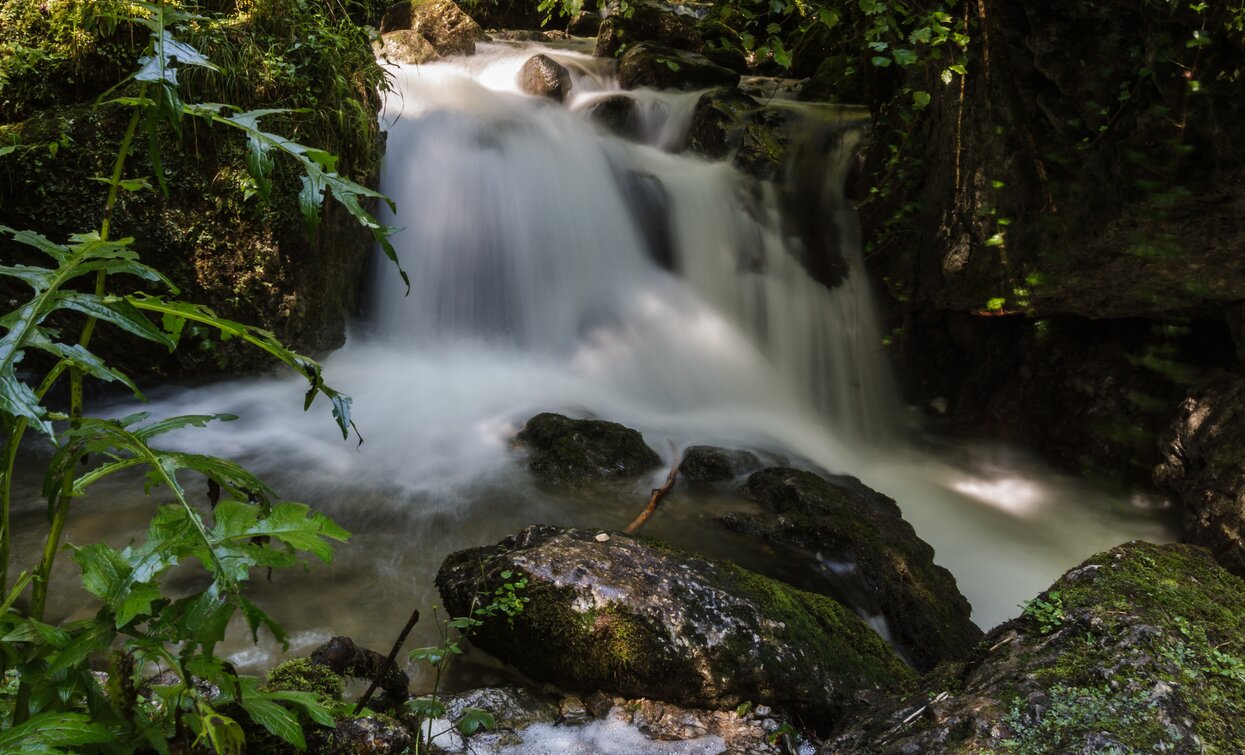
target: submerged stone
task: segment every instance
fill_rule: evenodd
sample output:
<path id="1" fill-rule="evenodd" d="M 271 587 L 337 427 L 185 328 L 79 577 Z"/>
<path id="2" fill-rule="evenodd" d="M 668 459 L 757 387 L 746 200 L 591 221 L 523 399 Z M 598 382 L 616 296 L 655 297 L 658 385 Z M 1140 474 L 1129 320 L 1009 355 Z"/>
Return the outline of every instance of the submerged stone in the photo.
<path id="1" fill-rule="evenodd" d="M 488 618 L 472 638 L 472 643 L 514 665 L 530 677 L 584 693 L 600 690 L 665 700 L 682 705 L 723 709 L 751 700 L 780 706 L 815 726 L 827 728 L 849 711 L 857 691 L 893 685 L 912 676 L 910 671 L 856 615 L 826 597 L 804 592 L 728 564 L 715 562 L 617 533 L 599 542 L 595 532 L 534 525 L 494 546 L 456 552 L 444 562 L 435 580 L 450 615 L 467 614 L 477 594 L 494 595 L 507 583 L 528 580 L 514 595 L 527 601 L 514 616 Z"/>
<path id="2" fill-rule="evenodd" d="M 993 630 L 965 663 L 942 666 L 923 679 L 921 692 L 907 699 L 879 700 L 872 710 L 860 712 L 821 753 L 847 753 L 1108 753 L 1245 753 L 1245 582 L 1219 567 L 1204 549 L 1187 545 L 1156 545 L 1135 541 L 1097 555 L 1070 571 L 1024 608 L 1023 615 Z"/>
<path id="3" fill-rule="evenodd" d="M 553 413 L 543 413 L 530 419 L 516 437 L 517 444 L 529 450 L 528 468 L 544 481 L 556 485 L 574 485 L 597 479 L 636 477 L 659 466 L 662 462 L 658 454 L 645 444 L 640 433 L 617 423 L 591 419 L 573 419 Z"/>
<path id="4" fill-rule="evenodd" d="M 934 552 L 902 517 L 894 501 L 851 478 L 834 478 L 833 482 L 806 471 L 788 468 L 771 468 L 752 474 L 747 483 L 748 494 L 765 509 L 765 514 L 731 513 L 718 518 L 729 529 L 764 539 L 782 548 L 792 560 L 808 563 L 808 575 L 821 575 L 822 583 L 811 581 L 803 587 L 819 586 L 861 611 L 883 617 L 892 640 L 920 670 L 927 670 L 944 660 L 960 658 L 968 654 L 983 634 L 970 619 L 971 608 L 949 571 L 933 563 Z"/>

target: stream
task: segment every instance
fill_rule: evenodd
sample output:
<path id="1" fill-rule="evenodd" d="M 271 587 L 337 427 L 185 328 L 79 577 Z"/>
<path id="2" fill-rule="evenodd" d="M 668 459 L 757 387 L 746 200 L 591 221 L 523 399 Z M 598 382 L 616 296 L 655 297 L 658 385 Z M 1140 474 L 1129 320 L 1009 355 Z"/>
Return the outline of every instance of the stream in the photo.
<path id="1" fill-rule="evenodd" d="M 397 202 L 395 245 L 413 284 L 409 296 L 391 264 L 378 258 L 367 286 L 366 312 L 353 327 L 347 345 L 324 360 L 326 381 L 353 397 L 355 421 L 365 442 L 343 441 L 324 403 L 302 412 L 303 389 L 295 377 L 250 378 L 191 388 L 169 386 L 150 394 L 153 415 L 229 412 L 241 419 L 172 436 L 173 444 L 237 459 L 290 499 L 306 501 L 355 534 L 333 564 L 255 576 L 250 595 L 291 632 L 291 653 L 305 652 L 337 633 L 385 651 L 415 606 L 425 614 L 406 647 L 435 644 L 433 576 L 444 556 L 456 549 L 495 542 L 532 522 L 620 530 L 638 513 L 667 470 L 633 483 L 605 483 L 585 493 L 551 492 L 536 485 L 510 441 L 526 419 L 544 410 L 607 419 L 638 429 L 668 465 L 676 448 L 700 444 L 749 449 L 799 465 L 853 476 L 896 499 L 906 518 L 956 577 L 983 629 L 998 624 L 1081 559 L 1129 539 L 1173 540 L 1161 502 L 1126 499 L 1045 467 L 1015 448 L 924 440 L 896 395 L 862 262 L 854 215 L 841 193 L 860 113 L 851 109 L 803 106 L 811 135 L 827 145 L 820 157 L 821 193 L 827 232 L 849 266 L 847 281 L 832 290 L 809 277 L 783 216 L 780 188 L 749 179 L 730 165 L 675 152 L 686 141 L 695 94 L 635 91 L 639 143 L 616 137 L 586 117 L 593 104 L 618 92 L 611 62 L 593 58 L 575 41 L 548 45 L 488 43 L 475 56 L 394 69 L 395 84 L 382 117 L 389 136 L 381 190 Z M 766 547 L 718 527 L 714 515 L 752 506 L 739 492 L 679 485 L 644 530 L 675 545 L 755 567 L 776 558 Z M 144 498 L 140 482 L 117 478 L 102 484 L 78 506 L 67 528 L 67 542 L 104 540 L 118 546 L 141 534 L 159 497 Z M 565 104 L 522 95 L 515 82 L 521 64 L 540 51 L 569 68 L 574 86 Z M 14 551 L 33 557 L 45 524 L 35 480 L 19 482 Z M 50 611 L 52 621 L 89 613 L 72 560 L 60 558 Z M 226 644 L 239 667 L 257 672 L 283 653 L 269 637 L 254 646 L 239 625 Z M 507 672 L 479 654 L 467 654 L 451 686 L 507 680 Z M 117 416 L 134 410 L 131 404 L 106 409 Z M 428 683 L 413 666 L 416 690 Z"/>

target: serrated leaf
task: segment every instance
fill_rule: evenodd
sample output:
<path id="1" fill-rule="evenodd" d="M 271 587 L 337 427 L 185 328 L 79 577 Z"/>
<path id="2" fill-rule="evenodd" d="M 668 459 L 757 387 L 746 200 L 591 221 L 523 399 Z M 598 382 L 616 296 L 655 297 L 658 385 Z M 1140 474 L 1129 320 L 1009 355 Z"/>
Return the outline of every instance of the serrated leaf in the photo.
<path id="1" fill-rule="evenodd" d="M 276 736 L 300 750 L 305 749 L 306 745 L 304 734 L 295 713 L 281 705 L 257 689 L 257 680 L 250 678 L 240 678 L 241 697 L 239 702 L 254 721 Z"/>
<path id="2" fill-rule="evenodd" d="M 113 325 L 135 336 L 164 345 L 171 350 L 175 345 L 169 337 L 126 299 L 112 296 L 98 296 L 92 293 L 69 291 L 61 291 L 56 294 L 55 301 L 58 307 L 77 311 Z"/>
<path id="3" fill-rule="evenodd" d="M 32 746 L 55 748 L 107 743 L 115 740 L 115 734 L 103 726 L 92 722 L 88 715 L 77 713 L 46 712 L 37 714 L 22 724 L 0 732 L 0 752 L 29 752 Z"/>
<path id="4" fill-rule="evenodd" d="M 282 690 L 265 692 L 271 700 L 290 702 L 302 708 L 309 718 L 319 725 L 330 728 L 335 728 L 335 721 L 332 710 L 320 702 L 320 698 L 315 693 L 298 691 Z"/>

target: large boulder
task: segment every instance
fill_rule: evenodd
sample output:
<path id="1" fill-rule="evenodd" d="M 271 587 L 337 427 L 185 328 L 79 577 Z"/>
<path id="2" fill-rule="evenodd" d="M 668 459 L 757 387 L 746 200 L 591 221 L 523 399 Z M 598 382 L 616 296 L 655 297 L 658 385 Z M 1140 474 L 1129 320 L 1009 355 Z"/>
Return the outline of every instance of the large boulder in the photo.
<path id="1" fill-rule="evenodd" d="M 694 110 L 689 130 L 687 145 L 690 151 L 711 159 L 731 158 L 737 168 L 764 180 L 773 180 L 781 177 L 791 139 L 792 119 L 800 116 L 793 110 L 760 106 L 755 99 L 732 86 L 712 90 L 702 95 Z"/>
<path id="2" fill-rule="evenodd" d="M 599 28 L 594 55 L 601 57 L 614 57 L 621 50 L 641 42 L 655 42 L 675 49 L 701 53 L 704 43 L 696 28 L 695 22 L 688 17 L 648 5 L 633 4 L 631 16 L 617 12 L 605 19 Z"/>
<path id="3" fill-rule="evenodd" d="M 878 700 L 849 723 L 821 753 L 972 753 L 995 752 L 1050 753 L 1235 753 L 1245 751 L 1245 584 L 1218 566 L 1205 550 L 1189 545 L 1161 546 L 1136 541 L 1095 556 L 1063 576 L 1048 591 L 1026 604 L 1023 615 L 991 631 L 967 663 L 942 666 L 923 680 L 920 693 L 903 699 Z"/>
<path id="4" fill-rule="evenodd" d="M 1154 475 L 1157 485 L 1177 495 L 1182 503 L 1185 539 L 1210 549 L 1224 566 L 1238 575 L 1245 576 L 1245 377 L 1221 371 L 1214 374 L 1195 389 L 1181 405 L 1173 422 L 1161 439 L 1162 462 L 1156 467 Z"/>
<path id="5" fill-rule="evenodd" d="M 451 0 L 411 0 L 398 3 L 387 10 L 381 20 L 379 29 L 382 34 L 398 30 L 411 30 L 425 37 L 440 55 L 474 55 L 476 41 L 482 34 L 482 28 Z"/>
<path id="6" fill-rule="evenodd" d="M 823 728 L 842 718 L 859 690 L 888 687 L 911 677 L 911 672 L 855 614 L 826 597 L 801 591 L 726 563 L 718 563 L 619 534 L 534 526 L 495 545 L 453 553 L 442 566 L 435 580 L 450 615 L 467 615 L 479 594 L 494 595 L 510 584 L 523 609 L 509 618 L 488 618 L 472 637 L 472 642 L 534 678 L 584 693 L 600 690 L 664 700 L 683 705 L 722 709 L 750 701 L 780 706 L 801 716 L 806 723 Z"/>
<path id="7" fill-rule="evenodd" d="M 553 413 L 543 413 L 530 419 L 516 437 L 517 444 L 529 451 L 528 464 L 530 470 L 546 482 L 557 485 L 573 485 L 593 480 L 636 477 L 659 466 L 662 462 L 658 454 L 646 445 L 640 433 L 617 423 L 591 419 L 573 419 Z"/>
<path id="8" fill-rule="evenodd" d="M 518 75 L 518 82 L 521 90 L 529 95 L 547 97 L 559 102 L 563 101 L 570 90 L 572 85 L 570 73 L 565 67 L 546 55 L 538 54 L 526 60 Z"/>
<path id="9" fill-rule="evenodd" d="M 721 86 L 736 86 L 741 79 L 738 73 L 713 62 L 703 55 L 655 43 L 643 42 L 628 47 L 619 62 L 618 77 L 620 85 L 625 89 L 644 88 L 693 90 Z"/>
<path id="10" fill-rule="evenodd" d="M 763 513 L 732 512 L 718 518 L 729 529 L 763 539 L 788 551 L 788 559 L 807 562 L 809 582 L 800 586 L 825 590 L 867 614 L 884 618 L 891 638 L 919 670 L 928 670 L 941 661 L 966 657 L 983 634 L 970 619 L 971 607 L 959 591 L 952 573 L 934 563 L 934 549 L 918 538 L 893 501 L 852 478 L 836 478 L 834 483 L 807 471 L 788 468 L 771 468 L 752 474 L 746 485 L 749 495 L 764 509 Z"/>
<path id="11" fill-rule="evenodd" d="M 379 56 L 394 63 L 413 65 L 418 65 L 438 59 L 440 55 L 430 42 L 420 33 L 406 28 L 382 34 L 380 38 L 380 45 Z"/>

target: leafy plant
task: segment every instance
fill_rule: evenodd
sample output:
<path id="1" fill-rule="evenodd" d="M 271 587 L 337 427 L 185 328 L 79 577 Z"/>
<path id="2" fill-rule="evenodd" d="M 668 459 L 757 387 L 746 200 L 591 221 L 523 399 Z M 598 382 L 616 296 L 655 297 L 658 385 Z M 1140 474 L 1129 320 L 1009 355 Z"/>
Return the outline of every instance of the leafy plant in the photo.
<path id="1" fill-rule="evenodd" d="M 122 193 L 154 190 L 146 180 L 126 178 L 126 164 L 139 131 L 148 135 L 158 186 L 167 189 L 155 146 L 160 128 L 178 129 L 187 117 L 242 133 L 250 144 L 250 170 L 258 193 L 265 193 L 276 153 L 292 159 L 303 172 L 302 209 L 309 226 L 317 220 L 327 191 L 393 255 L 389 234 L 364 208 L 364 200 L 384 197 L 337 174 L 335 156 L 260 128 L 260 119 L 277 111 L 243 112 L 227 105 L 184 103 L 178 77 L 187 68 L 217 70 L 207 57 L 171 31 L 178 24 L 209 24 L 211 20 L 165 2 L 134 2 L 124 22 L 149 29 L 149 43 L 136 72 L 110 91 L 108 104 L 133 109 L 116 155 L 101 226 L 60 243 L 33 232 L 0 226 L 0 233 L 45 259 L 44 264 L 3 264 L 0 274 L 30 288 L 30 298 L 0 317 L 0 438 L 0 657 L 12 688 L 0 734 L 0 750 L 16 743 L 48 751 L 73 748 L 129 753 L 144 746 L 168 753 L 171 741 L 223 753 L 241 752 L 247 727 L 257 725 L 298 749 L 306 746 L 300 719 L 332 727 L 333 713 L 309 693 L 261 690 L 257 679 L 240 676 L 214 652 L 232 618 L 240 614 L 255 640 L 263 627 L 284 642 L 284 631 L 243 593 L 252 568 L 291 567 L 304 553 L 329 563 L 333 541 L 345 541 L 348 533 L 304 504 L 280 500 L 268 486 L 234 462 L 206 455 L 161 449 L 155 445 L 165 433 L 233 418 L 225 415 L 192 415 L 153 420 L 144 412 L 119 419 L 92 418 L 84 414 L 84 380 L 120 383 L 142 398 L 133 380 L 89 349 L 95 329 L 102 324 L 173 350 L 188 327 L 205 327 L 252 344 L 307 379 L 306 406 L 323 393 L 345 438 L 351 430 L 350 399 L 325 384 L 318 363 L 283 346 L 272 333 L 221 318 L 205 307 L 176 300 L 177 289 L 163 274 L 140 261 L 130 238 L 112 239 L 112 215 Z M 100 601 L 95 616 L 56 627 L 44 622 L 50 578 L 72 502 L 106 476 L 142 469 L 147 492 L 160 490 L 172 500 L 158 507 L 144 539 L 119 550 L 101 543 L 70 547 L 86 590 Z M 40 561 L 9 583 L 12 490 L 16 459 L 30 428 L 54 447 L 42 485 L 51 524 Z M 171 570 L 196 565 L 204 571 L 204 588 L 185 596 L 167 593 L 161 581 Z M 32 352 L 41 352 L 51 366 L 39 381 L 18 366 Z M 186 490 L 188 475 L 207 480 L 207 513 Z M 45 398 L 68 378 L 68 410 L 51 409 Z M 106 684 L 91 673 L 93 660 L 110 658 Z M 83 322 L 76 336 L 66 334 L 75 317 Z M 127 289 L 120 281 L 140 282 L 144 290 Z M 154 680 L 142 680 L 154 668 L 165 672 Z M 29 589 L 29 608 L 16 608 Z"/>
<path id="2" fill-rule="evenodd" d="M 1046 598 L 1038 597 L 1020 604 L 1023 616 L 1037 624 L 1040 632 L 1044 634 L 1048 634 L 1056 630 L 1062 625 L 1066 618 L 1061 595 L 1059 591 L 1051 591 L 1046 594 Z"/>

